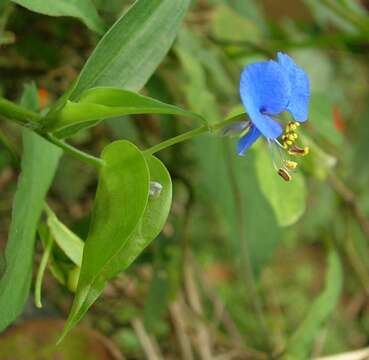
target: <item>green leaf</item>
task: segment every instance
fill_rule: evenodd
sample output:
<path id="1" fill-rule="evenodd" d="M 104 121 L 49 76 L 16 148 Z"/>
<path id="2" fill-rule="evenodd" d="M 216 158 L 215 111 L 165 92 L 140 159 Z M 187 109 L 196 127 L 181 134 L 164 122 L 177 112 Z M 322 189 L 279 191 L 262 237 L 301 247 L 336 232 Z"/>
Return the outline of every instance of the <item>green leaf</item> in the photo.
<path id="1" fill-rule="evenodd" d="M 341 261 L 336 251 L 331 250 L 328 256 L 328 266 L 325 283 L 325 287 L 321 294 L 315 299 L 307 315 L 304 320 L 293 335 L 290 340 L 289 346 L 287 346 L 288 351 L 288 355 L 292 358 L 304 359 L 309 357 L 309 353 L 311 350 L 311 346 L 320 329 L 329 318 L 335 309 L 340 297 L 342 286 L 343 277 Z"/>
<path id="2" fill-rule="evenodd" d="M 170 210 L 172 195 L 172 185 L 170 176 L 164 165 L 155 157 L 149 155 L 146 158 L 150 173 L 150 181 L 161 183 L 162 189 L 160 194 L 156 197 L 149 198 L 144 214 L 133 233 L 116 254 L 105 267 L 101 276 L 92 284 L 90 289 L 86 296 L 86 299 L 75 312 L 74 316 L 70 315 L 69 321 L 64 335 L 78 322 L 93 303 L 102 291 L 106 281 L 127 268 L 137 257 L 158 235 L 164 226 Z"/>
<path id="3" fill-rule="evenodd" d="M 22 311 L 28 296 L 31 284 L 35 237 L 46 194 L 54 176 L 61 153 L 60 149 L 46 141 L 38 135 L 24 128 L 22 135 L 23 139 L 23 155 L 21 165 L 21 171 L 13 204 L 12 217 L 5 253 L 6 269 L 0 281 L 0 331 L 4 329 L 16 319 Z M 37 89 L 30 85 L 25 91 L 22 100 L 22 104 L 27 107 L 33 109 L 37 108 Z"/>
<path id="4" fill-rule="evenodd" d="M 35 236 L 45 197 L 54 175 L 61 152 L 60 150 L 29 130 L 23 130 L 23 149 L 22 170 L 14 201 L 12 219 L 6 251 L 6 261 L 7 265 L 5 273 L 0 282 L 0 330 L 4 329 L 21 313 L 30 289 Z"/>
<path id="5" fill-rule="evenodd" d="M 146 157 L 150 173 L 150 181 L 158 183 L 162 186 L 162 190 L 158 196 L 150 197 L 144 215 L 132 235 L 119 252 L 111 261 L 105 271 L 104 277 L 110 279 L 128 267 L 146 247 L 153 240 L 158 236 L 165 224 L 170 210 L 172 198 L 172 185 L 170 176 L 167 170 L 160 160 L 150 155 Z"/>
<path id="6" fill-rule="evenodd" d="M 107 146 L 102 153 L 102 158 L 105 163 L 101 170 L 89 233 L 84 248 L 81 271 L 76 294 L 63 336 L 76 324 L 101 292 L 105 284 L 104 271 L 112 259 L 124 247 L 134 231 L 143 214 L 147 204 L 149 191 L 149 171 L 145 158 L 136 146 L 126 141 L 117 141 Z"/>
<path id="7" fill-rule="evenodd" d="M 297 172 L 292 174 L 292 180 L 288 182 L 284 181 L 277 173 L 271 161 L 271 155 L 268 151 L 267 144 L 259 143 L 254 146 L 256 150 L 256 170 L 262 192 L 274 211 L 278 222 L 280 226 L 288 226 L 293 224 L 301 217 L 305 210 L 306 204 L 305 200 L 306 194 L 306 188 L 304 179 L 301 174 Z"/>
<path id="8" fill-rule="evenodd" d="M 83 250 L 84 245 L 83 241 L 58 219 L 53 211 L 47 206 L 46 208 L 47 218 L 47 224 L 51 235 L 53 239 L 71 261 L 79 267 L 81 267 Z"/>
<path id="9" fill-rule="evenodd" d="M 92 1 L 90 0 L 59 0 L 55 1 L 35 0 L 11 0 L 15 3 L 35 12 L 51 16 L 69 16 L 77 18 L 83 22 L 92 30 L 98 33 L 103 33 L 105 28 L 104 24 L 102 22 Z"/>
<path id="10" fill-rule="evenodd" d="M 193 118 L 199 120 L 206 122 L 202 117 L 192 112 L 184 110 L 175 106 L 164 103 L 149 97 L 143 96 L 134 92 L 117 88 L 109 88 L 102 87 L 91 89 L 86 91 L 77 102 L 68 101 L 65 106 L 58 115 L 57 121 L 53 124 L 52 130 L 61 131 L 70 126 L 74 126 L 78 124 L 96 124 L 97 121 L 114 117 L 133 114 L 144 114 L 148 113 L 155 114 L 169 114 Z"/>
<path id="11" fill-rule="evenodd" d="M 140 90 L 149 78 L 168 51 L 172 44 L 182 20 L 188 8 L 190 0 L 138 0 L 112 27 L 104 36 L 83 68 L 70 99 L 74 101 L 80 97 L 82 93 L 88 89 L 99 86 L 114 86 L 136 91 Z"/>

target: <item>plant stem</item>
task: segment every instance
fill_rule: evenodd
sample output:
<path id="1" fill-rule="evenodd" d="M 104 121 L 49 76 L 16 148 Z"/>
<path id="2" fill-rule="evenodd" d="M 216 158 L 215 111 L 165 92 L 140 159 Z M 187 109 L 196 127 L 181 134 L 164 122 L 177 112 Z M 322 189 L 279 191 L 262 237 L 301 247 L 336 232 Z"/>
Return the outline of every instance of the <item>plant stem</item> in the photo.
<path id="1" fill-rule="evenodd" d="M 47 243 L 45 244 L 45 248 L 43 253 L 37 274 L 36 279 L 35 288 L 34 299 L 36 307 L 41 308 L 42 308 L 41 291 L 42 286 L 42 282 L 48 261 L 50 256 L 54 241 L 52 237 L 48 235 Z"/>
<path id="2" fill-rule="evenodd" d="M 103 166 L 104 162 L 102 159 L 95 157 L 84 152 L 79 150 L 78 149 L 55 137 L 50 134 L 41 134 L 44 138 L 65 151 L 65 152 L 70 154 L 76 158 L 95 167 L 95 168 L 99 169 Z"/>
<path id="3" fill-rule="evenodd" d="M 144 153 L 149 154 L 153 154 L 157 152 L 165 149 L 171 146 L 176 144 L 190 139 L 206 132 L 211 132 L 216 131 L 238 120 L 239 122 L 239 118 L 231 117 L 233 118 L 226 119 L 213 125 L 208 126 L 204 125 L 186 132 L 182 134 L 169 139 L 162 142 L 156 145 L 155 145 L 144 151 Z"/>
<path id="4" fill-rule="evenodd" d="M 0 98 L 0 115 L 4 116 L 8 119 L 16 122 L 28 128 L 37 129 L 41 127 L 41 123 L 42 116 L 36 113 L 16 104 L 1 97 Z"/>

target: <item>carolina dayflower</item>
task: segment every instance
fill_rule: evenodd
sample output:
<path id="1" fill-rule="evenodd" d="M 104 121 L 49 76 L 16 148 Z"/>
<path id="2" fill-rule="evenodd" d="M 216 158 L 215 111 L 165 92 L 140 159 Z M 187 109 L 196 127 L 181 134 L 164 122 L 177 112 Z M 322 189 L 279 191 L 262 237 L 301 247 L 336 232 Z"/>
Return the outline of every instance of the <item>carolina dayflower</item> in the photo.
<path id="1" fill-rule="evenodd" d="M 240 85 L 240 96 L 250 119 L 247 123 L 247 127 L 237 144 L 238 155 L 244 155 L 246 151 L 259 137 L 263 136 L 267 141 L 271 150 L 272 160 L 278 174 L 288 182 L 291 178 L 290 171 L 297 167 L 297 162 L 291 160 L 285 155 L 296 156 L 305 156 L 310 150 L 298 144 L 298 135 L 296 131 L 301 122 L 305 122 L 308 118 L 308 107 L 310 92 L 309 80 L 304 70 L 295 64 L 292 58 L 283 53 L 277 52 L 277 61 L 273 60 L 254 63 L 246 66 L 241 74 Z M 286 111 L 290 113 L 294 121 L 290 121 L 283 127 L 276 117 Z"/>

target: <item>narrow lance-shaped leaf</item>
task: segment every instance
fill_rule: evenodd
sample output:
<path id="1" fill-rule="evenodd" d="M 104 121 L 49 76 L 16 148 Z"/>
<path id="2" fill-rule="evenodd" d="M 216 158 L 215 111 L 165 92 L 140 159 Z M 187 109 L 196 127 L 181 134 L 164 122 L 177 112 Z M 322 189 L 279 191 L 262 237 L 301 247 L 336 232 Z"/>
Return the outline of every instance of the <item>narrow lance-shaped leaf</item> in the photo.
<path id="1" fill-rule="evenodd" d="M 92 284 L 90 289 L 82 306 L 74 314 L 74 316 L 69 318 L 69 322 L 67 326 L 71 327 L 75 325 L 93 303 L 102 291 L 106 281 L 125 269 L 131 264 L 150 242 L 156 238 L 165 224 L 170 210 L 172 197 L 172 185 L 170 176 L 164 165 L 155 157 L 149 155 L 146 158 L 150 173 L 150 181 L 161 185 L 161 189 L 160 193 L 149 198 L 144 214 L 133 233 L 121 249 L 104 268 L 102 276 Z"/>
<path id="2" fill-rule="evenodd" d="M 83 241 L 58 219 L 53 211 L 46 205 L 47 223 L 48 227 L 52 237 L 55 242 L 72 262 L 79 267 L 81 267 L 83 249 L 84 245 Z"/>
<path id="3" fill-rule="evenodd" d="M 161 102 L 152 98 L 141 95 L 124 89 L 100 87 L 89 90 L 82 94 L 78 102 L 68 101 L 63 109 L 59 112 L 56 122 L 52 124 L 51 130 L 58 132 L 62 131 L 69 127 L 79 124 L 95 124 L 97 121 L 114 117 L 133 114 L 169 114 L 193 118 L 205 122 L 203 118 L 195 113 L 187 111 L 175 106 Z"/>
<path id="4" fill-rule="evenodd" d="M 17 318 L 22 311 L 30 290 L 35 238 L 37 227 L 44 203 L 45 197 L 55 173 L 61 151 L 56 147 L 29 130 L 23 129 L 23 153 L 20 176 L 13 204 L 12 217 L 5 253 L 6 263 L 5 272 L 0 281 L 0 330 L 4 330 L 9 324 Z M 33 99 L 37 99 L 37 92 L 35 88 L 29 87 L 25 92 L 23 104 L 34 108 L 36 104 Z"/>
<path id="5" fill-rule="evenodd" d="M 114 86 L 136 91 L 140 90 L 152 74 L 167 52 L 172 44 L 182 20 L 188 8 L 190 0 L 138 0 L 132 6 L 112 27 L 105 35 L 94 51 L 84 67 L 70 98 L 74 101 L 79 98 L 84 91 L 90 88 L 100 86 Z"/>
<path id="6" fill-rule="evenodd" d="M 104 286 L 103 270 L 115 255 L 121 250 L 132 234 L 141 218 L 146 207 L 149 191 L 149 172 L 145 158 L 137 147 L 127 141 L 117 141 L 107 146 L 102 153 L 104 164 L 101 170 L 89 233 L 85 243 L 81 271 L 77 291 L 65 330 L 64 335 L 71 329 L 101 292 Z"/>
<path id="7" fill-rule="evenodd" d="M 35 12 L 51 16 L 71 16 L 79 19 L 92 30 L 98 33 L 103 33 L 105 28 L 92 1 L 90 0 L 56 0 L 52 1 L 38 0 L 11 0 L 15 3 Z"/>

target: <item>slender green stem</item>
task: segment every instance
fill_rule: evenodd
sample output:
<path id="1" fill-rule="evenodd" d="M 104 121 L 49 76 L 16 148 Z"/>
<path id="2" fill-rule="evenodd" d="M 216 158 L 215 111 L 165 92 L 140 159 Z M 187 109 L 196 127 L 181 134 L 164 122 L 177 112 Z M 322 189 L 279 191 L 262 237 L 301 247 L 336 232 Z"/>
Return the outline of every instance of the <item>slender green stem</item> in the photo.
<path id="1" fill-rule="evenodd" d="M 0 98 L 0 115 L 4 116 L 8 119 L 16 122 L 24 126 L 31 128 L 36 129 L 40 128 L 42 116 L 36 113 L 16 104 L 1 97 Z"/>
<path id="2" fill-rule="evenodd" d="M 41 134 L 43 137 L 55 145 L 59 147 L 76 158 L 97 168 L 98 170 L 104 163 L 105 162 L 101 159 L 88 154 L 82 151 L 78 150 L 78 149 L 55 137 L 49 134 Z"/>
<path id="3" fill-rule="evenodd" d="M 224 120 L 213 125 L 208 126 L 204 125 L 184 133 L 164 141 L 156 145 L 155 145 L 144 151 L 144 153 L 149 154 L 153 154 L 157 152 L 165 149 L 171 146 L 184 141 L 189 140 L 194 137 L 207 132 L 211 132 L 219 130 L 227 125 L 232 123 L 240 119 L 233 117 L 232 118 Z"/>
<path id="4" fill-rule="evenodd" d="M 39 267 L 36 278 L 35 287 L 34 299 L 36 307 L 41 308 L 42 308 L 41 291 L 42 286 L 42 282 L 48 261 L 50 256 L 54 241 L 52 237 L 49 235 L 47 240 L 47 244 L 45 246 L 44 253 L 43 253 Z"/>

